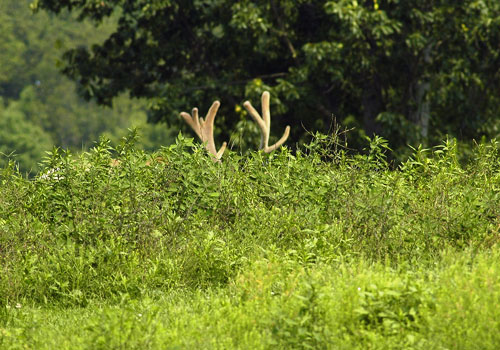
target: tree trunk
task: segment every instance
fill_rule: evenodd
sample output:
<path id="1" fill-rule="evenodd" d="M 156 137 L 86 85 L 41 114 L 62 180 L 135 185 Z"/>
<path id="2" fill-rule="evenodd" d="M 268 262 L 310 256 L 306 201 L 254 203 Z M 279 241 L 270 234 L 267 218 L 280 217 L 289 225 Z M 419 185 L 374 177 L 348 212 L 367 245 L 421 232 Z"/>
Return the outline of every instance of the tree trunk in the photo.
<path id="1" fill-rule="evenodd" d="M 371 79 L 368 79 L 365 83 L 363 87 L 362 102 L 363 124 L 364 129 L 367 135 L 371 137 L 376 134 L 380 134 L 381 128 L 379 124 L 376 120 L 377 116 L 382 112 L 383 108 L 382 90 L 380 82 L 378 75 L 374 75 Z"/>
<path id="2" fill-rule="evenodd" d="M 430 115 L 430 104 L 426 97 L 427 93 L 430 89 L 430 83 L 427 81 L 423 81 L 425 82 L 417 83 L 414 89 L 415 93 L 414 100 L 416 104 L 416 108 L 411 114 L 411 121 L 418 127 L 422 140 L 427 139 L 428 135 Z"/>
<path id="3" fill-rule="evenodd" d="M 411 86 L 412 96 L 411 96 L 416 106 L 415 110 L 411 112 L 410 119 L 419 129 L 421 140 L 426 140 L 428 136 L 430 116 L 430 104 L 427 98 L 427 95 L 430 89 L 430 83 L 428 78 L 424 77 Z M 423 64 L 426 65 L 431 63 L 431 52 L 433 45 L 429 44 L 423 51 Z M 423 69 L 424 73 L 427 70 Z"/>

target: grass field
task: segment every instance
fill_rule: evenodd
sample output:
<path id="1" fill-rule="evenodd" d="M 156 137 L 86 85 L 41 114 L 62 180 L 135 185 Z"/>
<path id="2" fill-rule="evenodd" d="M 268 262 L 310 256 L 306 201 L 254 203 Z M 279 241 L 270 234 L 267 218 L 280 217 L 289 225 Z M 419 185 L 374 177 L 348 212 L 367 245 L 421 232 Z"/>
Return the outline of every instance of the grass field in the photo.
<path id="1" fill-rule="evenodd" d="M 410 160 L 396 167 L 387 162 L 388 147 L 383 139 L 375 138 L 364 154 L 348 155 L 331 136 L 318 135 L 310 145 L 293 154 L 284 149 L 269 155 L 254 153 L 244 157 L 230 152 L 221 163 L 213 163 L 202 148 L 179 136 L 176 144 L 150 156 L 134 148 L 133 135 L 114 150 L 103 140 L 90 152 L 77 157 L 57 150 L 46 160 L 46 172 L 31 180 L 18 175 L 13 164 L 0 172 L 0 349 L 462 349 L 499 349 L 500 343 L 500 180 L 499 143 L 479 144 L 466 162 L 460 162 L 452 140 L 432 150 L 416 149 Z M 109 166 L 112 154 L 120 159 L 120 166 Z"/>

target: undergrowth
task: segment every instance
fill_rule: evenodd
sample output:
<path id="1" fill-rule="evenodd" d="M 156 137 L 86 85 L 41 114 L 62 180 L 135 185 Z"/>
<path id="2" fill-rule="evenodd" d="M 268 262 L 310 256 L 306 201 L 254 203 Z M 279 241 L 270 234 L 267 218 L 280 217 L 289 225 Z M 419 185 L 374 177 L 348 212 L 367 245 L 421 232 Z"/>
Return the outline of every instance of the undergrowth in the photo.
<path id="1" fill-rule="evenodd" d="M 163 348 L 267 348 L 299 349 L 324 348 L 423 348 L 484 349 L 499 343 L 487 330 L 498 326 L 499 312 L 481 309 L 500 300 L 500 288 L 497 243 L 500 237 L 500 195 L 499 144 L 495 141 L 477 146 L 468 164 L 460 164 L 453 140 L 431 150 L 417 148 L 409 160 L 396 167 L 387 161 L 388 145 L 382 138 L 374 138 L 365 154 L 351 155 L 336 145 L 332 136 L 318 135 L 308 146 L 293 153 L 284 148 L 269 155 L 258 152 L 245 156 L 229 152 L 220 163 L 212 161 L 202 147 L 179 135 L 176 144 L 149 155 L 134 147 L 134 132 L 114 150 L 104 138 L 90 152 L 76 156 L 56 148 L 44 162 L 44 169 L 35 179 L 23 179 L 12 162 L 0 172 L 0 348 L 49 348 L 56 343 L 61 348 Z M 466 332 L 460 327 L 476 325 L 480 330 Z M 482 347 L 474 346 L 480 337 Z"/>

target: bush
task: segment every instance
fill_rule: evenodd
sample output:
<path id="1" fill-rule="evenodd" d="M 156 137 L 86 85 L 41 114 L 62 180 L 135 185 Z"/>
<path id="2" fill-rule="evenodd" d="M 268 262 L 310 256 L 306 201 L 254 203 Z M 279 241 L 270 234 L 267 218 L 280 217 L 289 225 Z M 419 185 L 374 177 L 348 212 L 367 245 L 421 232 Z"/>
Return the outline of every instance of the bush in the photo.
<path id="1" fill-rule="evenodd" d="M 230 153 L 222 163 L 213 163 L 201 147 L 193 147 L 190 139 L 179 137 L 176 144 L 150 156 L 134 148 L 134 133 L 115 150 L 104 139 L 89 152 L 77 157 L 56 149 L 45 162 L 46 168 L 33 180 L 24 179 L 11 168 L 5 168 L 2 174 L 1 222 L 3 233 L 2 266 L 5 278 L 0 283 L 0 290 L 4 299 L 13 300 L 24 297 L 38 302 L 80 304 L 95 298 L 110 298 L 123 292 L 137 295 L 154 288 L 190 287 L 194 288 L 224 285 L 238 272 L 247 260 L 262 254 L 262 249 L 273 247 L 303 264 L 335 261 L 363 256 L 373 260 L 406 261 L 433 261 L 443 249 L 473 247 L 477 249 L 490 246 L 498 240 L 498 184 L 497 143 L 479 146 L 474 164 L 463 166 L 458 163 L 452 141 L 427 156 L 420 150 L 398 169 L 392 170 L 385 158 L 386 146 L 376 139 L 367 155 L 331 155 L 337 161 L 324 161 L 325 149 L 314 147 L 292 154 L 285 149 L 270 155 L 255 153 L 245 158 Z M 119 165 L 112 166 L 112 155 L 118 155 Z"/>
<path id="2" fill-rule="evenodd" d="M 230 151 L 220 164 L 213 162 L 202 147 L 193 145 L 192 140 L 179 136 L 176 144 L 149 155 L 134 147 L 134 132 L 115 149 L 104 138 L 91 151 L 78 156 L 56 149 L 44 162 L 44 169 L 34 179 L 23 178 L 12 162 L 0 172 L 0 340 L 0 346 L 46 348 L 78 333 L 71 348 L 121 347 L 152 348 L 176 347 L 185 348 L 278 348 L 287 349 L 334 348 L 469 348 L 475 342 L 487 350 L 498 340 L 485 332 L 496 325 L 497 312 L 488 306 L 498 297 L 497 264 L 500 220 L 498 143 L 480 144 L 468 164 L 459 163 L 453 141 L 433 150 L 416 149 L 411 159 L 397 168 L 387 161 L 388 148 L 383 139 L 375 139 L 365 154 L 351 155 L 332 146 L 329 136 L 320 135 L 305 149 L 292 154 L 286 148 L 269 155 L 258 152 L 243 157 Z M 67 332 L 47 334 L 44 317 L 53 317 Z M 462 323 L 471 328 L 479 324 L 478 331 L 460 331 Z M 88 326 L 76 329 L 75 322 Z"/>

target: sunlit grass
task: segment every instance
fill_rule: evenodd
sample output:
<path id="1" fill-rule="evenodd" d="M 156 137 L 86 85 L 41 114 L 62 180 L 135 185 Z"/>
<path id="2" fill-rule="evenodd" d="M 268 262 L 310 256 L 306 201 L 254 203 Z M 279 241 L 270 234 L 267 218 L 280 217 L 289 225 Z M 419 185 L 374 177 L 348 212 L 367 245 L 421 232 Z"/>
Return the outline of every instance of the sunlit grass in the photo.
<path id="1" fill-rule="evenodd" d="M 192 148 L 191 141 L 180 137 L 175 145 L 157 152 L 163 161 L 145 165 L 150 156 L 133 147 L 133 135 L 114 150 L 104 140 L 91 153 L 76 157 L 56 151 L 47 162 L 47 169 L 57 169 L 57 178 L 23 179 L 12 166 L 2 169 L 0 205 L 0 348 L 69 349 L 497 349 L 500 331 L 500 263 L 498 247 L 500 216 L 498 147 L 495 142 L 478 146 L 471 164 L 459 164 L 452 141 L 430 153 L 417 152 L 408 162 L 395 169 L 386 162 L 384 140 L 374 139 L 367 154 L 351 156 L 335 149 L 332 138 L 319 135 L 305 151 L 292 154 L 284 149 L 269 156 L 259 153 L 244 157 L 229 153 L 220 164 L 212 162 L 201 147 Z M 111 156 L 119 156 L 120 166 L 110 166 Z"/>

